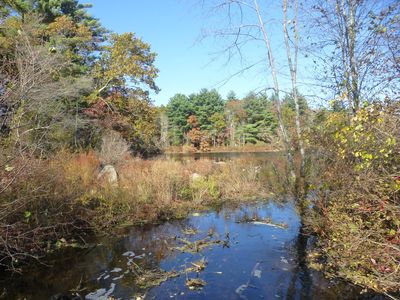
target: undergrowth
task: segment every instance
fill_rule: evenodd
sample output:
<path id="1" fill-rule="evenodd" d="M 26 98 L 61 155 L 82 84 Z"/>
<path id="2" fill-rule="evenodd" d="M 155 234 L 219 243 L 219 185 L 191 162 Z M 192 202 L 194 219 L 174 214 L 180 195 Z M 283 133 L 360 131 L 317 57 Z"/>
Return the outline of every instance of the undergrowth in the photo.
<path id="1" fill-rule="evenodd" d="M 25 261 L 32 259 L 39 259 L 57 248 L 58 242 L 74 240 L 83 241 L 86 234 L 110 232 L 118 226 L 137 225 L 184 217 L 190 210 L 219 205 L 226 201 L 244 201 L 251 198 L 267 196 L 269 186 L 274 186 L 266 166 L 261 166 L 247 159 L 224 163 L 215 163 L 209 160 L 201 160 L 186 162 L 162 159 L 144 160 L 125 157 L 115 165 L 118 176 L 118 185 L 97 178 L 102 166 L 98 153 L 92 152 L 74 154 L 67 151 L 62 151 L 47 160 L 33 158 L 16 160 L 1 171 L 0 218 L 0 264 L 5 268 L 18 271 Z"/>

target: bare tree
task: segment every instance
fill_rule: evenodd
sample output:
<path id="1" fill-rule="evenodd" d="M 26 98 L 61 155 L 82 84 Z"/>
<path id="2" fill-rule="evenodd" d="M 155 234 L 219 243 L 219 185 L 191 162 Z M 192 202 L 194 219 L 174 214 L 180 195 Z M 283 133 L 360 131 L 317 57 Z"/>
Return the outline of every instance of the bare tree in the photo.
<path id="1" fill-rule="evenodd" d="M 298 59 L 299 43 L 298 18 L 299 6 L 298 0 L 294 0 L 293 6 L 294 6 L 293 18 L 290 21 L 288 18 L 288 0 L 283 0 L 283 27 L 286 52 L 290 74 L 292 91 L 292 95 L 294 100 L 295 106 L 295 118 L 296 130 L 299 146 L 300 155 L 301 159 L 300 166 L 300 179 L 304 179 L 305 175 L 305 154 L 304 143 L 302 133 L 302 129 L 300 121 L 300 110 L 298 93 L 297 78 Z M 288 24 L 292 24 L 293 34 L 294 35 L 290 36 L 288 28 Z M 293 47 L 294 55 L 292 58 L 292 48 Z"/>
<path id="2" fill-rule="evenodd" d="M 160 148 L 164 149 L 170 145 L 169 137 L 168 135 L 168 131 L 169 125 L 168 118 L 164 109 L 160 110 L 158 115 L 158 119 L 160 130 L 160 141 L 159 139 Z"/>
<path id="3" fill-rule="evenodd" d="M 123 161 L 129 154 L 129 144 L 122 138 L 121 134 L 113 130 L 104 133 L 102 138 L 102 142 L 101 149 L 99 155 L 100 159 L 103 164 L 110 164 L 114 166 Z"/>
<path id="4" fill-rule="evenodd" d="M 64 59 L 60 53 L 50 53 L 47 47 L 33 40 L 35 24 L 38 20 L 34 19 L 26 21 L 18 32 L 12 55 L 4 56 L 1 64 L 3 76 L 0 87 L 0 106 L 3 112 L 0 120 L 10 143 L 22 155 L 26 149 L 44 151 L 50 147 L 51 139 L 47 138 L 51 131 L 57 129 L 66 133 L 73 131 L 79 120 L 67 110 L 64 100 L 73 101 L 91 90 L 92 83 L 91 79 L 84 77 L 76 78 L 63 75 L 69 67 L 69 62 Z"/>
<path id="5" fill-rule="evenodd" d="M 227 27 L 222 29 L 212 31 L 211 34 L 218 38 L 228 38 L 229 42 L 227 46 L 223 49 L 222 53 L 227 54 L 229 60 L 234 58 L 237 54 L 243 62 L 243 50 L 248 44 L 259 43 L 263 44 L 264 54 L 264 58 L 256 63 L 243 67 L 244 71 L 260 63 L 264 63 L 268 68 L 273 83 L 272 87 L 268 87 L 264 90 L 272 89 L 273 93 L 280 131 L 285 149 L 291 179 L 295 180 L 296 176 L 292 148 L 289 134 L 283 120 L 282 109 L 281 92 L 278 75 L 278 70 L 269 32 L 269 23 L 265 21 L 265 15 L 258 0 L 224 0 L 220 1 L 214 1 L 213 9 L 218 12 L 222 11 L 227 14 L 228 23 Z"/>
<path id="6" fill-rule="evenodd" d="M 314 56 L 314 62 L 323 68 L 319 80 L 333 83 L 331 87 L 337 96 L 345 101 L 350 111 L 355 112 L 359 109 L 362 101 L 369 100 L 374 100 L 395 94 L 399 86 L 400 74 L 398 67 L 400 56 L 399 43 L 394 42 L 399 39 L 398 18 L 400 5 L 399 1 L 357 0 L 336 0 L 332 1 L 316 0 L 311 3 L 306 1 L 303 2 L 304 10 L 304 16 L 307 20 L 311 43 L 308 48 L 309 53 Z"/>

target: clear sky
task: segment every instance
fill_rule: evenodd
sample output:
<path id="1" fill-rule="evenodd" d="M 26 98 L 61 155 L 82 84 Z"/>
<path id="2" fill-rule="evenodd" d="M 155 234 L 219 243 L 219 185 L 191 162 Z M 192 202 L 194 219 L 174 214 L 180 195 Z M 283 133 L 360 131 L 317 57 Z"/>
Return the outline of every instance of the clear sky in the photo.
<path id="1" fill-rule="evenodd" d="M 224 98 L 231 89 L 240 97 L 252 90 L 259 90 L 269 84 L 268 73 L 263 70 L 266 64 L 261 64 L 245 74 L 234 77 L 225 83 L 226 79 L 246 65 L 252 62 L 252 58 L 260 56 L 260 52 L 265 50 L 257 46 L 246 48 L 246 56 L 251 58 L 243 63 L 237 58 L 226 64 L 226 56 L 221 56 L 218 60 L 213 60 L 213 54 L 221 49 L 219 43 L 212 38 L 200 41 L 203 29 L 215 27 L 212 19 L 205 17 L 204 9 L 193 0 L 89 0 L 94 5 L 89 11 L 102 22 L 105 27 L 118 33 L 127 32 L 134 32 L 146 42 L 150 44 L 152 48 L 158 55 L 155 63 L 160 72 L 156 82 L 161 89 L 160 93 L 151 96 L 157 105 L 166 104 L 171 96 L 177 93 L 190 94 L 198 91 L 202 88 L 216 88 Z M 275 48 L 283 48 L 282 42 L 275 44 Z"/>

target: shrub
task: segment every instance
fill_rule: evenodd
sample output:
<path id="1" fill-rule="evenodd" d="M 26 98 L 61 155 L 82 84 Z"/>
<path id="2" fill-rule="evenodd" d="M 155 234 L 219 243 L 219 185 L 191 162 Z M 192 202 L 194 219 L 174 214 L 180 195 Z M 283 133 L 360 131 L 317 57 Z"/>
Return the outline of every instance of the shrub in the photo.
<path id="1" fill-rule="evenodd" d="M 316 203 L 317 212 L 310 226 L 321 236 L 320 247 L 327 261 L 326 269 L 329 273 L 340 276 L 355 283 L 380 292 L 399 292 L 400 272 L 399 266 L 400 256 L 400 169 L 400 154 L 399 150 L 400 132 L 399 103 L 384 105 L 371 105 L 361 110 L 349 121 L 337 114 L 329 115 L 324 126 L 330 134 L 330 139 L 325 137 L 323 152 L 326 158 L 324 162 L 326 172 L 322 174 L 324 184 L 320 185 L 319 199 Z"/>
<path id="2" fill-rule="evenodd" d="M 122 137 L 118 132 L 110 130 L 105 133 L 102 138 L 101 150 L 99 154 L 100 159 L 103 164 L 107 164 L 116 165 L 129 155 L 129 145 Z"/>

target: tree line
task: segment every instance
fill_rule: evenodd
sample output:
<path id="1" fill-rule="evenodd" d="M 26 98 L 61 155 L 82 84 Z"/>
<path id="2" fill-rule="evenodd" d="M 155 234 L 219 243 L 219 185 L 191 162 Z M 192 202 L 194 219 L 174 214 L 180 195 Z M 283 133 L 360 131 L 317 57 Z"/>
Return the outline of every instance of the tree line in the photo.
<path id="1" fill-rule="evenodd" d="M 233 91 L 229 92 L 225 100 L 216 90 L 203 89 L 198 93 L 191 94 L 187 96 L 182 94 L 177 94 L 170 99 L 164 110 L 166 116 L 167 122 L 164 130 L 168 137 L 167 144 L 175 146 L 179 145 L 188 144 L 195 148 L 192 150 L 203 150 L 207 151 L 209 147 L 224 146 L 242 146 L 246 144 L 254 144 L 258 143 L 267 144 L 277 142 L 278 138 L 278 134 L 277 130 L 278 124 L 275 105 L 273 100 L 264 93 L 257 94 L 252 91 L 240 100 Z M 285 111 L 287 115 L 294 111 L 293 97 L 287 96 L 284 101 Z M 302 108 L 303 112 L 308 109 L 304 98 L 302 98 Z"/>

